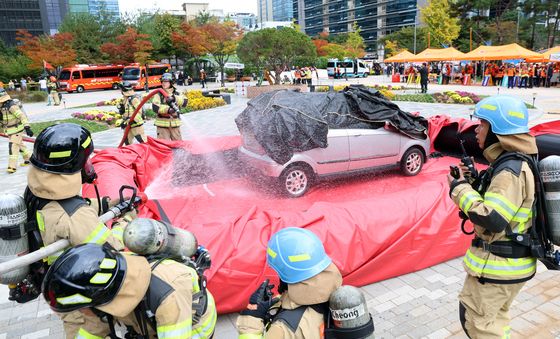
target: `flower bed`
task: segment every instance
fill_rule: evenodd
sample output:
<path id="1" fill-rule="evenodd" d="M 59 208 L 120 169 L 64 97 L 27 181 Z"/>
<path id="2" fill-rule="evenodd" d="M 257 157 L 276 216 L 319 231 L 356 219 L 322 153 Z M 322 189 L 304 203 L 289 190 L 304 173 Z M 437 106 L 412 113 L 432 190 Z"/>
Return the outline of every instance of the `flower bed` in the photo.
<path id="1" fill-rule="evenodd" d="M 477 95 L 473 93 L 461 91 L 446 91 L 442 93 L 436 93 L 432 94 L 437 103 L 448 103 L 469 104 L 474 104 L 478 103 L 481 99 Z"/>
<path id="2" fill-rule="evenodd" d="M 187 108 L 191 111 L 202 110 L 213 108 L 221 106 L 226 105 L 226 102 L 221 98 L 216 98 L 204 97 L 201 91 L 197 90 L 193 90 L 183 93 L 188 99 L 188 104 Z"/>
<path id="3" fill-rule="evenodd" d="M 400 90 L 404 89 L 404 87 L 399 85 L 383 85 L 376 84 L 374 85 L 365 85 L 366 87 L 378 90 L 378 91 L 389 90 L 389 91 L 394 90 Z M 316 89 L 317 92 L 327 92 L 329 89 L 328 85 L 318 85 Z M 334 91 L 341 91 L 349 85 L 337 85 L 333 87 Z"/>
<path id="4" fill-rule="evenodd" d="M 113 99 L 106 101 L 101 101 L 96 103 L 96 106 L 116 106 L 122 102 L 122 98 L 113 98 Z"/>
<path id="5" fill-rule="evenodd" d="M 108 125 L 114 125 L 116 121 L 121 117 L 117 112 L 113 111 L 105 111 L 97 109 L 93 109 L 83 112 L 78 112 L 72 113 L 72 117 L 79 119 L 90 121 L 94 121 L 104 123 Z"/>

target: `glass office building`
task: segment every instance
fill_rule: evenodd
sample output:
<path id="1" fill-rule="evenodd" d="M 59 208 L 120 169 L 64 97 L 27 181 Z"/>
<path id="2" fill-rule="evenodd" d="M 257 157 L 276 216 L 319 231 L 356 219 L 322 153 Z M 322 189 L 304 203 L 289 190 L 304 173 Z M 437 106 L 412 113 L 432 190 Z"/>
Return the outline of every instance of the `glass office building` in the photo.
<path id="1" fill-rule="evenodd" d="M 292 7 L 293 14 L 303 31 L 310 36 L 314 36 L 322 32 L 327 32 L 332 35 L 351 31 L 354 21 L 358 24 L 368 52 L 373 52 L 377 50 L 377 42 L 380 38 L 405 26 L 413 26 L 419 6 L 423 6 L 427 0 L 293 0 Z"/>
<path id="2" fill-rule="evenodd" d="M 90 13 L 96 15 L 103 9 L 115 17 L 119 17 L 119 9 L 118 0 L 68 0 L 69 13 Z"/>
<path id="3" fill-rule="evenodd" d="M 68 10 L 67 4 L 67 0 L 44 0 L 40 2 L 41 14 L 42 19 L 43 23 L 44 32 L 51 35 L 57 33 L 58 29 Z"/>
<path id="4" fill-rule="evenodd" d="M 8 45 L 16 45 L 16 31 L 20 29 L 24 29 L 35 35 L 42 34 L 44 31 L 43 23 L 41 17 L 40 0 L 2 0 L 0 3 L 0 38 Z"/>
<path id="5" fill-rule="evenodd" d="M 293 0 L 272 0 L 272 5 L 273 21 L 291 21 L 293 18 Z"/>

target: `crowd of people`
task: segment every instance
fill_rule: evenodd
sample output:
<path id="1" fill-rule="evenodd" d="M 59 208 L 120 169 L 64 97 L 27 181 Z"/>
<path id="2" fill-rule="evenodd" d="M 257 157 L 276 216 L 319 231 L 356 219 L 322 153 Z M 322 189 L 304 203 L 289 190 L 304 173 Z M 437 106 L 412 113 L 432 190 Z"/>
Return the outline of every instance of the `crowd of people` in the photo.
<path id="1" fill-rule="evenodd" d="M 492 62 L 487 63 L 481 62 L 471 62 L 464 64 L 448 62 L 433 62 L 429 64 L 429 75 L 431 81 L 438 82 L 441 76 L 441 84 L 457 84 L 470 85 L 474 83 L 478 77 L 483 80 L 483 85 L 506 86 L 509 88 L 515 88 L 550 87 L 556 85 L 560 80 L 554 75 L 560 73 L 560 63 L 517 63 L 519 64 Z M 389 64 L 386 68 L 387 75 L 397 74 L 401 74 L 401 81 L 406 82 L 412 77 L 415 78 L 420 72 L 421 66 L 400 63 L 393 65 Z M 487 75 L 487 80 L 483 79 Z"/>

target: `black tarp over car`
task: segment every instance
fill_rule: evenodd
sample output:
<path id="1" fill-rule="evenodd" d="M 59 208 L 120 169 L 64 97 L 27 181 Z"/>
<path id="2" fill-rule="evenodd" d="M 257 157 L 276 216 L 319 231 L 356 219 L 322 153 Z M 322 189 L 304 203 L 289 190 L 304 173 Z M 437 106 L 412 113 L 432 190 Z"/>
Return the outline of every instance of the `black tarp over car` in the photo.
<path id="1" fill-rule="evenodd" d="M 353 85 L 339 92 L 317 93 L 305 93 L 283 90 L 265 93 L 249 101 L 247 107 L 235 120 L 241 134 L 251 133 L 264 149 L 270 158 L 280 164 L 288 162 L 295 152 L 300 152 L 319 147 L 323 148 L 327 147 L 327 136 L 329 128 L 341 129 L 346 128 L 356 128 L 371 129 L 382 128 L 387 122 L 399 132 L 413 138 L 422 139 L 427 138 L 428 123 L 426 119 L 400 110 L 398 106 L 387 99 L 377 91 L 361 85 Z"/>

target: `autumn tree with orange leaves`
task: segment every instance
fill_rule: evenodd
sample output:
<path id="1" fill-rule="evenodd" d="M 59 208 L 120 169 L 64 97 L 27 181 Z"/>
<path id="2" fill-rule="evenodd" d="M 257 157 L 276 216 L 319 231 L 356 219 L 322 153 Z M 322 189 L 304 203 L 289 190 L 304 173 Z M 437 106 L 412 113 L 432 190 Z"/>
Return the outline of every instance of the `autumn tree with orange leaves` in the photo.
<path id="1" fill-rule="evenodd" d="M 43 68 L 43 60 L 56 67 L 61 66 L 67 66 L 75 63 L 77 55 L 75 51 L 71 46 L 73 38 L 72 33 L 58 33 L 52 36 L 44 35 L 38 36 L 34 36 L 25 30 L 18 30 L 16 33 L 16 40 L 21 44 L 16 48 L 32 61 L 28 67 L 33 70 L 39 70 Z"/>
<path id="2" fill-rule="evenodd" d="M 205 51 L 213 56 L 220 69 L 221 77 L 221 86 L 225 86 L 224 79 L 224 67 L 230 56 L 236 53 L 237 45 L 242 35 L 242 31 L 238 28 L 234 22 L 228 21 L 222 23 L 212 22 L 202 25 L 199 29 L 201 33 L 200 37 L 203 42 Z"/>
<path id="3" fill-rule="evenodd" d="M 171 38 L 173 45 L 178 55 L 182 57 L 193 58 L 197 59 L 206 54 L 205 42 L 203 34 L 198 27 L 196 27 L 186 22 L 182 22 L 179 30 L 172 33 Z"/>
<path id="4" fill-rule="evenodd" d="M 152 44 L 149 40 L 149 36 L 146 34 L 139 34 L 136 29 L 129 27 L 124 34 L 122 34 L 116 37 L 116 43 L 104 43 L 100 48 L 103 53 L 107 54 L 110 62 L 115 63 L 129 63 L 138 62 L 144 64 L 150 61 L 151 52 L 153 48 Z"/>

